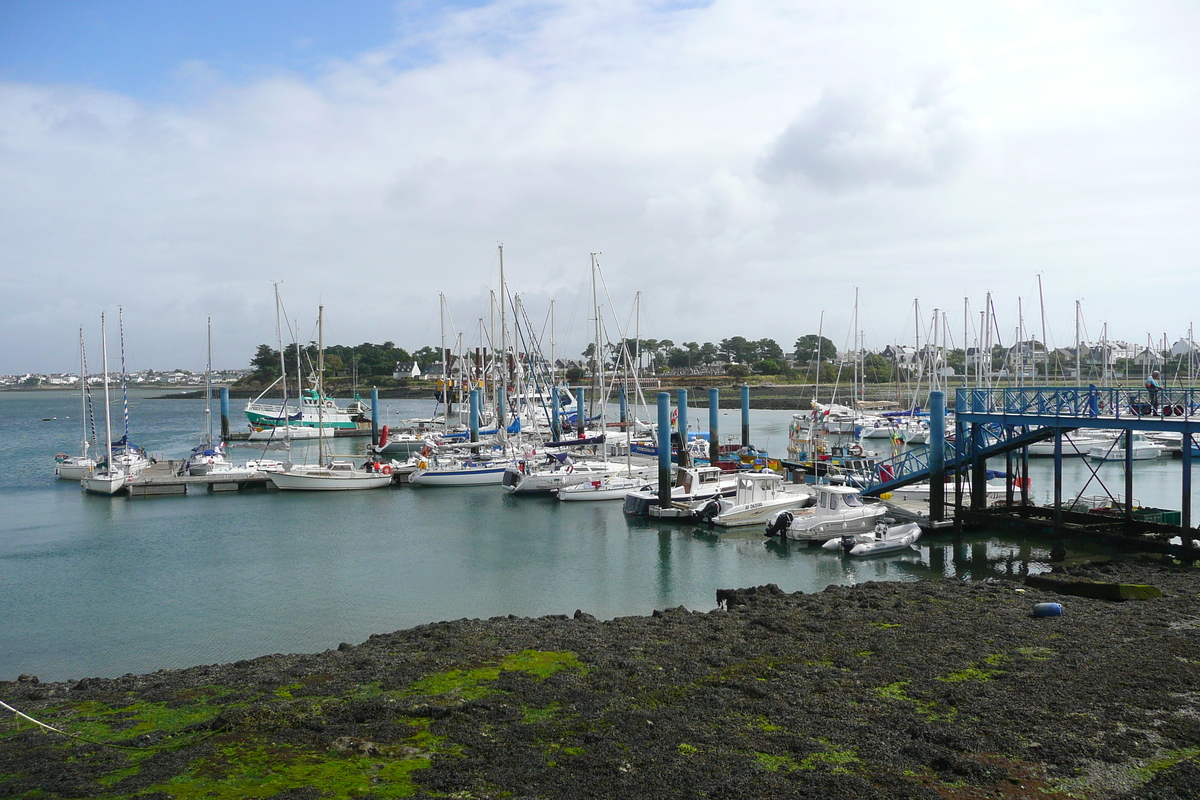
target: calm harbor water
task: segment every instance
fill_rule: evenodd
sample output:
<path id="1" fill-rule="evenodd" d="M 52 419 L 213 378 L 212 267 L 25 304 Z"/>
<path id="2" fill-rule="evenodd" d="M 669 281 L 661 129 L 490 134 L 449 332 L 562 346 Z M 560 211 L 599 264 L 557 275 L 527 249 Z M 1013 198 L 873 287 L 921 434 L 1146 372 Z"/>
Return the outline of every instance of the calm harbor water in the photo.
<path id="1" fill-rule="evenodd" d="M 975 579 L 1045 570 L 1051 542 L 975 535 L 956 546 L 949 536 L 928 537 L 909 555 L 852 560 L 800 545 L 767 541 L 759 530 L 719 535 L 700 527 L 625 519 L 619 503 L 560 503 L 550 498 L 511 497 L 496 487 L 445 489 L 401 488 L 362 492 L 317 494 L 259 491 L 136 500 L 94 497 L 53 478 L 53 454 L 79 448 L 78 397 L 65 392 L 0 392 L 0 654 L 0 680 L 31 672 L 46 680 L 122 674 L 242 659 L 275 652 L 313 652 L 418 624 L 452 618 L 571 613 L 578 608 L 605 619 L 680 605 L 702 610 L 714 608 L 716 589 L 774 583 L 787 591 L 817 591 L 830 584 L 882 580 L 908 581 L 946 575 Z M 131 393 L 132 439 L 162 458 L 183 458 L 198 439 L 205 420 L 200 400 L 152 399 L 162 391 Z M 1179 508 L 1180 462 L 1138 464 L 1136 496 L 1146 505 Z M 785 450 L 790 411 L 753 411 L 752 436 L 756 444 L 779 454 Z M 433 401 L 384 400 L 383 422 L 431 413 Z M 1049 464 L 1034 462 L 1035 498 L 1049 500 Z M 1122 466 L 1105 464 L 1100 474 L 1114 491 L 1123 491 Z M 725 434 L 739 431 L 740 411 L 722 412 Z M 364 440 L 337 440 L 340 453 L 364 453 Z M 1069 479 L 1080 484 L 1090 474 L 1082 462 L 1069 464 Z M 261 455 L 254 447 L 230 448 L 236 462 Z M 244 426 L 243 401 L 234 400 L 233 425 Z M 692 420 L 707 424 L 707 412 L 692 412 Z"/>

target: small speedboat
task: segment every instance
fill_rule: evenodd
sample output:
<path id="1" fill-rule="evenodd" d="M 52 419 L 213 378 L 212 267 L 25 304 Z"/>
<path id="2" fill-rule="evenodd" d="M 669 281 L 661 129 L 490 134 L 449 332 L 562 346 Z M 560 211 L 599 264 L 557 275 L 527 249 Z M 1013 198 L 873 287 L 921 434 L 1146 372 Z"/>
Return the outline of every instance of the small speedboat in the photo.
<path id="1" fill-rule="evenodd" d="M 823 549 L 831 551 L 841 550 L 847 554 L 855 556 L 875 555 L 908 549 L 920 538 L 922 531 L 916 523 L 895 524 L 890 518 L 884 518 L 878 522 L 870 532 L 845 535 L 839 538 L 831 539 L 822 545 Z"/>
<path id="2" fill-rule="evenodd" d="M 850 534 L 871 532 L 887 510 L 883 504 L 875 501 L 865 502 L 858 490 L 840 483 L 820 484 L 811 487 L 816 493 L 817 502 L 806 507 L 779 511 L 769 518 L 765 532 L 767 536 L 778 536 L 797 541 L 824 542 Z"/>
<path id="3" fill-rule="evenodd" d="M 718 497 L 693 503 L 693 515 L 698 519 L 723 527 L 729 527 L 762 524 L 771 516 L 780 510 L 797 508 L 816 503 L 816 494 L 811 487 L 804 485 L 784 484 L 782 476 L 768 470 L 758 472 L 748 472 L 736 473 L 736 489 L 733 497 Z"/>

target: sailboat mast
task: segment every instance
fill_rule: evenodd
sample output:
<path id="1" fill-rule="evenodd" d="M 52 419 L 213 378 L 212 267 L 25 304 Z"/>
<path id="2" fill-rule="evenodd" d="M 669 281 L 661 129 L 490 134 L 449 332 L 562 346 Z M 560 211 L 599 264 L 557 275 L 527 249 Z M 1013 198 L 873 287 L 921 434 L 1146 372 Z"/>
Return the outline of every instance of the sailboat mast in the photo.
<path id="1" fill-rule="evenodd" d="M 858 313 L 859 295 L 859 287 L 855 286 L 855 298 L 852 329 L 853 333 L 854 359 L 853 363 L 854 403 L 854 408 L 857 412 L 860 406 L 859 363 Z"/>
<path id="2" fill-rule="evenodd" d="M 87 422 L 87 400 L 86 395 L 87 381 L 83 326 L 79 330 L 80 354 L 80 387 L 81 409 L 80 421 L 81 427 L 81 456 L 86 459 L 88 451 Z"/>
<path id="3" fill-rule="evenodd" d="M 288 425 L 288 362 L 283 353 L 283 330 L 280 324 L 280 284 L 275 283 L 275 309 L 275 340 L 280 346 L 280 383 L 283 387 L 283 403 L 280 408 L 283 414 L 283 425 L 285 430 Z"/>
<path id="4" fill-rule="evenodd" d="M 105 413 L 106 443 L 106 470 L 111 476 L 113 468 L 112 435 L 110 408 L 110 397 L 108 377 L 108 363 L 106 337 L 105 315 L 102 311 L 102 344 L 103 358 Z"/>
<path id="5" fill-rule="evenodd" d="M 448 355 L 445 344 L 445 322 L 444 318 L 445 304 L 445 293 L 439 293 L 439 316 L 442 380 L 442 397 L 444 428 L 448 430 L 449 422 L 449 416 L 447 374 L 447 367 Z"/>
<path id="6" fill-rule="evenodd" d="M 1080 346 L 1079 337 L 1079 302 L 1077 299 L 1075 302 L 1075 387 L 1083 385 L 1079 383 L 1081 376 L 1080 369 L 1082 366 L 1082 361 L 1079 356 L 1079 350 Z"/>
<path id="7" fill-rule="evenodd" d="M 499 244 L 500 306 L 501 375 L 497 391 L 497 403 L 498 435 L 502 442 L 506 438 L 507 416 L 506 412 L 508 376 L 508 358 L 506 320 L 507 295 L 504 272 L 503 243 Z"/>
<path id="8" fill-rule="evenodd" d="M 964 297 L 964 309 L 963 328 L 964 332 L 963 341 L 964 356 L 963 375 L 963 388 L 967 388 L 970 383 L 969 379 L 970 361 L 967 357 L 969 346 L 969 298 Z"/>
<path id="9" fill-rule="evenodd" d="M 1046 384 L 1049 384 L 1049 358 L 1048 339 L 1046 333 L 1046 329 L 1045 310 L 1041 274 L 1038 274 L 1039 300 L 1041 321 L 1042 339 L 1043 348 L 1045 359 L 1045 376 Z"/>
<path id="10" fill-rule="evenodd" d="M 206 408 L 206 417 L 208 433 L 207 436 L 207 443 L 211 446 L 213 438 L 212 409 L 212 386 L 211 363 L 211 315 L 207 319 L 207 353 L 206 376 L 206 395 L 207 399 Z"/>
<path id="11" fill-rule="evenodd" d="M 603 364 L 599 307 L 596 280 L 596 272 L 597 268 L 596 257 L 597 253 L 590 253 L 591 267 L 591 277 L 594 321 L 594 352 L 595 368 L 593 372 L 593 396 L 591 410 L 592 415 L 596 416 L 597 412 L 596 403 L 602 403 L 601 395 L 603 383 Z"/>
<path id="12" fill-rule="evenodd" d="M 127 448 L 131 443 L 129 438 L 130 434 L 129 406 L 128 402 L 127 379 L 123 327 L 123 308 L 119 306 L 119 324 L 121 363 L 123 405 L 124 427 L 124 435 L 125 441 Z"/>
<path id="13" fill-rule="evenodd" d="M 318 318 L 318 351 L 317 384 L 318 426 L 318 465 L 323 465 L 324 460 L 323 431 L 324 385 L 323 387 L 324 369 L 323 328 L 323 305 L 320 304 Z"/>

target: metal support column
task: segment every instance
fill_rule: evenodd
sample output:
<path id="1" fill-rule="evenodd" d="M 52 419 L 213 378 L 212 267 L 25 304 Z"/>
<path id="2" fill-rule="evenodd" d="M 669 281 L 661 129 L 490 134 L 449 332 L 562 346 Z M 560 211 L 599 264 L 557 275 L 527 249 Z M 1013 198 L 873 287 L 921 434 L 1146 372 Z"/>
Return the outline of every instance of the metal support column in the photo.
<path id="1" fill-rule="evenodd" d="M 710 444 L 709 448 L 710 458 L 710 463 L 715 466 L 719 459 L 719 389 L 714 387 L 709 389 L 709 430 Z"/>
<path id="2" fill-rule="evenodd" d="M 931 522 L 942 522 L 945 517 L 945 393 L 941 391 L 932 391 L 929 397 L 929 462 L 930 496 L 929 518 Z"/>
<path id="3" fill-rule="evenodd" d="M 1129 429 L 1124 432 L 1123 439 L 1125 450 L 1124 464 L 1125 470 L 1125 496 L 1123 517 L 1127 527 L 1132 526 L 1133 520 L 1134 475 L 1133 454 L 1133 430 Z"/>
<path id="4" fill-rule="evenodd" d="M 670 396 L 668 392 L 659 392 L 657 399 L 658 421 L 658 436 L 657 443 L 659 474 L 659 506 L 665 508 L 671 505 L 671 486 L 670 475 L 671 471 L 670 446 L 671 437 L 670 410 Z"/>
<path id="5" fill-rule="evenodd" d="M 678 463 L 680 467 L 690 466 L 690 458 L 687 449 L 688 422 L 687 413 L 688 394 L 687 389 L 677 389 L 678 426 L 679 438 L 679 450 Z"/>

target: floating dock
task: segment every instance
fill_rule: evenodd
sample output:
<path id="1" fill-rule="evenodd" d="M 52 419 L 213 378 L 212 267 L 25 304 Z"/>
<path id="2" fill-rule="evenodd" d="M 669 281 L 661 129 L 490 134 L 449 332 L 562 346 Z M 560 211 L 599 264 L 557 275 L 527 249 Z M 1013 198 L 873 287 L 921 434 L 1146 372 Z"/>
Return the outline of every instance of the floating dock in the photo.
<path id="1" fill-rule="evenodd" d="M 239 491 L 249 488 L 274 488 L 266 474 L 261 472 L 247 473 L 216 473 L 200 476 L 180 474 L 185 462 L 175 460 L 159 462 L 150 466 L 126 485 L 130 498 L 156 497 L 187 494 L 189 487 L 202 487 L 211 492 Z"/>

